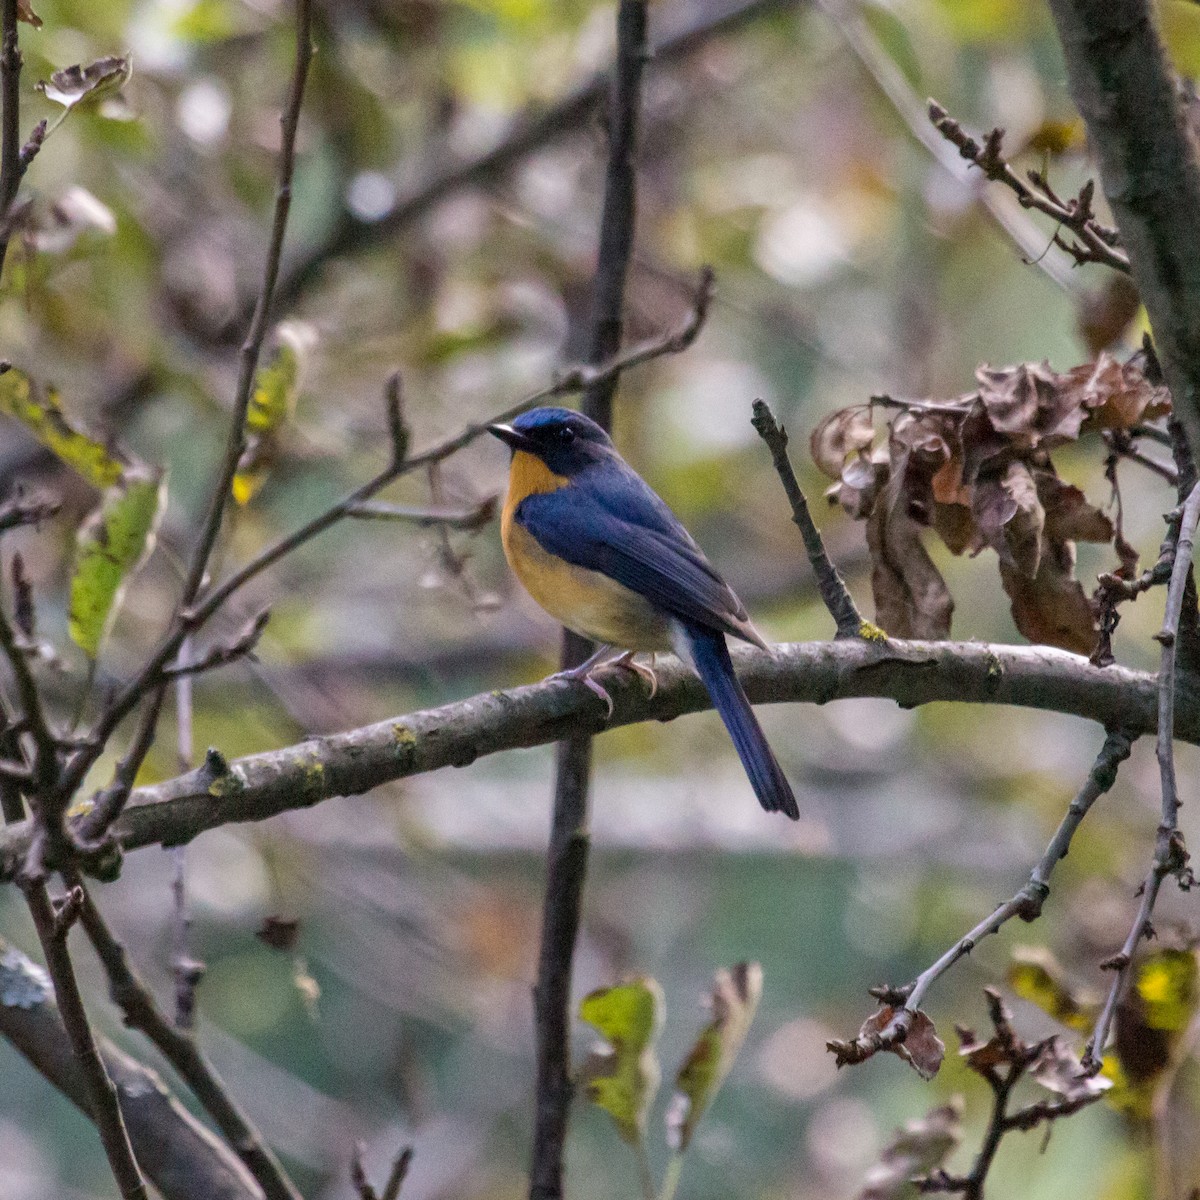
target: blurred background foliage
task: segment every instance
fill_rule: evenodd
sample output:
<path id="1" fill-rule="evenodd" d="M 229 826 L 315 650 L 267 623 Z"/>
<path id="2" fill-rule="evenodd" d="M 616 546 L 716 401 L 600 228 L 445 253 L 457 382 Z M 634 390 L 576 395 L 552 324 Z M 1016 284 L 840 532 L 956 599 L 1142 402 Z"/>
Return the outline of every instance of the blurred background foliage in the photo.
<path id="1" fill-rule="evenodd" d="M 1022 0 L 891 0 L 854 9 L 780 3 L 649 72 L 628 338 L 677 325 L 702 263 L 716 268 L 719 298 L 697 346 L 623 379 L 616 415 L 618 445 L 677 510 L 775 640 L 831 634 L 749 407 L 764 396 L 793 432 L 796 463 L 813 498 L 825 485 L 802 447 L 819 417 L 873 393 L 949 397 L 971 389 L 975 367 L 1047 358 L 1060 370 L 1091 358 L 1080 324 L 1104 301 L 1105 273 L 1067 268 L 1053 253 L 1029 266 L 979 203 L 982 182 L 953 175 L 913 135 L 929 94 L 972 129 L 1007 126 L 1007 148 L 1071 192 L 1089 172 L 1047 13 Z M 606 734 L 596 745 L 595 847 L 576 976 L 579 996 L 632 972 L 656 976 L 667 995 L 663 1061 L 678 1063 L 703 1019 L 699 1004 L 717 966 L 761 961 L 766 986 L 755 1028 L 685 1167 L 682 1196 L 851 1197 L 895 1125 L 963 1090 L 969 1150 L 987 1114 L 987 1095 L 952 1055 L 932 1085 L 892 1058 L 837 1075 L 823 1043 L 858 1030 L 870 985 L 908 979 L 1022 883 L 1102 742 L 1099 729 L 1045 714 L 863 701 L 764 712 L 764 723 L 805 807 L 797 828 L 763 818 L 713 715 Z M 206 834 L 186 851 L 204 1045 L 311 1196 L 346 1196 L 351 1144 L 364 1138 L 374 1173 L 407 1140 L 417 1149 L 406 1198 L 522 1196 L 532 1092 L 530 1004 L 552 760 L 548 748 L 493 758 L 268 822 Z M 386 449 L 382 383 L 400 367 L 417 447 L 510 405 L 575 356 L 593 262 L 605 144 L 596 116 L 561 129 L 504 173 L 479 177 L 409 221 L 395 207 L 451 162 L 477 153 L 605 67 L 612 52 L 613 6 L 582 0 L 329 0 L 319 6 L 319 48 L 303 117 L 287 264 L 308 264 L 278 312 L 309 325 L 308 372 L 258 495 L 236 513 L 219 559 L 233 565 L 378 469 Z M 25 122 L 57 111 L 32 85 L 65 65 L 130 52 L 135 69 L 120 101 L 75 112 L 49 140 L 24 183 L 34 207 L 11 253 L 0 302 L 3 356 L 60 391 L 67 411 L 168 471 L 169 504 L 156 552 L 134 580 L 96 672 L 101 689 L 119 679 L 163 627 L 222 443 L 239 341 L 260 270 L 292 42 L 289 6 L 276 0 L 41 0 L 42 29 L 23 28 Z M 259 579 L 213 632 L 227 634 L 265 603 L 274 611 L 257 657 L 196 682 L 195 744 L 236 756 L 541 676 L 554 662 L 557 633 L 506 574 L 495 528 L 444 535 L 373 522 L 343 525 Z M 1097 964 L 1124 939 L 1156 826 L 1157 776 L 1150 747 L 1142 746 L 1080 833 L 1039 925 L 1004 931 L 938 985 L 929 1007 L 940 1029 L 985 1023 L 980 986 L 1001 981 L 1013 946 L 1048 943 L 1082 986 L 1103 987 Z M 1102 1104 L 1056 1127 L 1047 1153 L 1019 1134 L 1001 1151 L 989 1196 L 1149 1197 L 1155 1176 L 1196 1184 L 1198 1072 L 1185 1065 L 1150 1135 Z M 9 1049 L 0 1045 L 0 1197 L 11 1200 L 111 1193 L 93 1130 Z M 6 421 L 0 427 L 0 478 L 40 482 L 65 497 L 62 514 L 19 539 L 65 702 L 86 671 L 65 633 L 71 538 L 97 497 Z M 171 856 L 142 850 L 100 897 L 149 980 L 169 995 Z M 633 1195 L 637 1174 L 602 1113 L 579 1106 L 568 1153 L 571 1194 L 589 1200 Z M 1017 641 L 991 552 L 960 560 L 931 545 L 956 599 L 956 637 Z M 467 508 L 503 489 L 505 451 L 482 442 L 388 498 Z M 1173 495 L 1154 474 L 1122 465 L 1127 538 L 1152 561 Z M 869 572 L 861 525 L 821 507 L 830 550 L 866 606 Z M 1115 641 L 1121 662 L 1152 665 L 1160 597 L 1129 607 Z M 1200 72 L 1200 7 L 1163 0 L 1164 26 L 1181 72 Z M 1057 459 L 1062 474 L 1107 505 L 1103 447 L 1092 437 Z M 36 943 L 18 896 L 0 892 L 2 934 L 32 952 Z M 272 951 L 254 933 L 272 913 L 302 922 L 294 951 Z M 661 27 L 703 18 L 714 0 L 659 0 L 651 14 Z M 87 954 L 79 954 L 99 1026 L 126 1040 Z M 169 716 L 144 776 L 163 779 L 179 769 Z M 1017 1025 L 1030 1038 L 1057 1028 L 1031 1004 L 1015 1002 Z M 1169 888 L 1156 923 L 1166 938 L 1190 915 Z M 1098 548 L 1081 547 L 1081 579 L 1113 566 Z M 1181 748 L 1182 793 L 1193 791 L 1200 759 Z M 1115 347 L 1138 344 L 1136 320 Z M 1193 805 L 1183 829 L 1200 842 Z"/>

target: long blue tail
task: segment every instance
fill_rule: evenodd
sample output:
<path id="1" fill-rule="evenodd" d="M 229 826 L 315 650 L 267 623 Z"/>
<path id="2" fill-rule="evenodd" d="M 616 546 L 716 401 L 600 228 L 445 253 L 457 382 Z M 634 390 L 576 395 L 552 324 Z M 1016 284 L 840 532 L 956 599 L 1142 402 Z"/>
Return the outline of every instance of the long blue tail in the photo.
<path id="1" fill-rule="evenodd" d="M 727 729 L 760 803 L 768 812 L 781 811 L 794 820 L 799 819 L 799 810 L 792 790 L 768 743 L 744 691 L 735 674 L 724 634 L 681 623 L 678 627 L 684 644 L 676 647 L 698 673 Z"/>

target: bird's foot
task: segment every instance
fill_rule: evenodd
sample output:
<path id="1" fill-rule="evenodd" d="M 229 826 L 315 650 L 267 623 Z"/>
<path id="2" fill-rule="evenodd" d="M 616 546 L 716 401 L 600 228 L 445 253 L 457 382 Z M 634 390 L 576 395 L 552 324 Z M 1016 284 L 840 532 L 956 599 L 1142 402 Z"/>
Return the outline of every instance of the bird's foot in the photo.
<path id="1" fill-rule="evenodd" d="M 658 689 L 658 681 L 653 666 L 656 655 L 652 653 L 650 665 L 639 663 L 634 659 L 635 651 L 627 651 L 614 661 L 613 665 L 627 669 L 635 673 L 647 682 L 649 689 L 649 698 L 653 699 Z"/>
<path id="2" fill-rule="evenodd" d="M 602 700 L 606 707 L 606 721 L 612 718 L 614 708 L 613 701 L 605 688 L 591 675 L 598 665 L 590 660 L 575 667 L 557 672 L 549 677 L 553 680 L 565 680 L 583 683 L 592 693 Z"/>

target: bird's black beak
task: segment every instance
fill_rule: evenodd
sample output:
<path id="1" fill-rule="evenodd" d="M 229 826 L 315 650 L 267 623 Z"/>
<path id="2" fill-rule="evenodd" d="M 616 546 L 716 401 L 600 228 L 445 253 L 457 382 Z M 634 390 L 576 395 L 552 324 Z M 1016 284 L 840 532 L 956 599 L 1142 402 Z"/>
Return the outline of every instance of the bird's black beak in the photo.
<path id="1" fill-rule="evenodd" d="M 487 431 L 510 446 L 514 451 L 519 450 L 530 451 L 532 444 L 528 436 L 509 425 L 503 424 L 491 424 L 486 427 Z"/>

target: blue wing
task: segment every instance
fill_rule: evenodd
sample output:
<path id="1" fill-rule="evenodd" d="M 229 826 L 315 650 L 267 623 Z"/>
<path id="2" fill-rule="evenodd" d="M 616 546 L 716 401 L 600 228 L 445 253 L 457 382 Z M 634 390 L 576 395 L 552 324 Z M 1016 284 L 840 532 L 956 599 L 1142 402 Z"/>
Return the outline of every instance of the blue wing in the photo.
<path id="1" fill-rule="evenodd" d="M 518 507 L 514 517 L 546 551 L 575 565 L 602 573 L 644 597 L 670 617 L 762 645 L 740 602 L 665 503 L 624 463 L 608 460 L 579 473 L 568 485 L 554 492 L 529 495 Z"/>

